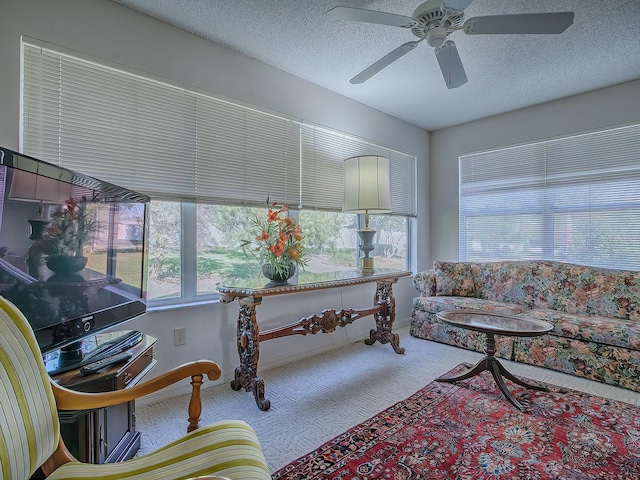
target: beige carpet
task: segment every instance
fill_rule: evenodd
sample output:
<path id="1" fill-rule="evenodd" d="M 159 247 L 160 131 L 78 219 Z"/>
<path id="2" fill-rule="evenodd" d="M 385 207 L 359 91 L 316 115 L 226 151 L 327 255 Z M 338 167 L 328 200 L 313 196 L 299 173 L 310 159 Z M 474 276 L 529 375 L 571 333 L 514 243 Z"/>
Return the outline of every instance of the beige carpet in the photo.
<path id="1" fill-rule="evenodd" d="M 232 391 L 227 383 L 203 390 L 203 425 L 221 419 L 243 419 L 253 426 L 262 444 L 265 455 L 272 472 L 389 406 L 407 397 L 456 365 L 464 361 L 474 363 L 481 358 L 482 354 L 410 337 L 407 326 L 398 330 L 402 346 L 406 348 L 405 355 L 396 355 L 390 345 L 367 346 L 360 342 L 288 365 L 260 372 L 265 381 L 266 398 L 272 401 L 270 410 L 264 413 L 258 409 L 251 393 Z M 183 396 L 137 408 L 137 429 L 142 433 L 142 444 L 139 454 L 152 451 L 185 433 L 187 396 Z M 548 370 L 500 360 L 512 373 L 598 395 L 640 405 L 640 394 Z M 331 335 L 345 335 L 344 329 L 340 329 Z"/>

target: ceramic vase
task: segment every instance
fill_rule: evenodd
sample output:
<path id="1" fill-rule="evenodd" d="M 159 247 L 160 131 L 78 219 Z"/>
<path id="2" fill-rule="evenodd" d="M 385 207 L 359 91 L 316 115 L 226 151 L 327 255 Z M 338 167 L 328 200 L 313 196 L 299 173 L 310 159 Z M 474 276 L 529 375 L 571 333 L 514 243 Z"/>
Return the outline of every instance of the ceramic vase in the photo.
<path id="1" fill-rule="evenodd" d="M 276 284 L 285 284 L 289 279 L 295 275 L 296 271 L 296 265 L 292 262 L 284 272 L 278 272 L 273 265 L 269 264 L 263 264 L 261 267 L 263 276 L 270 280 L 271 283 Z"/>
<path id="2" fill-rule="evenodd" d="M 86 266 L 88 260 L 87 257 L 81 256 L 77 256 L 57 255 L 55 256 L 51 256 L 47 258 L 46 263 L 47 267 L 58 275 L 66 275 L 80 271 Z"/>

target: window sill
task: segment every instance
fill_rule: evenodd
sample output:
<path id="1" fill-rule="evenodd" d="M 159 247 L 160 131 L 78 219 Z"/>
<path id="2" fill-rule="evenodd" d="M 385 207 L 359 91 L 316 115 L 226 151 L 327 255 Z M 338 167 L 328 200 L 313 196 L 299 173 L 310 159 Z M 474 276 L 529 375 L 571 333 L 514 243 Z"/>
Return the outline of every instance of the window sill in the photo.
<path id="1" fill-rule="evenodd" d="M 210 297 L 205 299 L 192 300 L 180 299 L 176 299 L 174 302 L 170 303 L 155 304 L 147 307 L 147 313 L 159 312 L 166 311 L 182 309 L 187 308 L 196 307 L 221 303 L 218 294 L 214 297 Z"/>

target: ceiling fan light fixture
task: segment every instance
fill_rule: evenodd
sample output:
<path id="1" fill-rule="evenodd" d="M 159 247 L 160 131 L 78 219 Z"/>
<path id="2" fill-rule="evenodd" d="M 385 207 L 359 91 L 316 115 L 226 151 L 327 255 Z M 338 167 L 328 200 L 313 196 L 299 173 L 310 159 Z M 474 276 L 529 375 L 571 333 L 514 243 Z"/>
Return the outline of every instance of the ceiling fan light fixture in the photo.
<path id="1" fill-rule="evenodd" d="M 446 28 L 441 26 L 438 26 L 431 29 L 427 32 L 427 42 L 431 47 L 438 48 L 442 46 L 445 42 L 448 36 L 448 32 Z"/>

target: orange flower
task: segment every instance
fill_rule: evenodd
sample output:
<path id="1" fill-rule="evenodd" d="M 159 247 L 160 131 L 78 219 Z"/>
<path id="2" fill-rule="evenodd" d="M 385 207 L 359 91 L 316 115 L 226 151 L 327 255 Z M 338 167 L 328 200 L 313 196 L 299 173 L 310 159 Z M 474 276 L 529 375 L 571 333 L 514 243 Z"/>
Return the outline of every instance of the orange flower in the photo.
<path id="1" fill-rule="evenodd" d="M 69 211 L 70 215 L 75 217 L 77 215 L 76 212 L 78 205 L 76 201 L 73 197 L 72 197 L 67 200 L 65 200 L 65 202 L 67 206 L 67 210 Z"/>
<path id="2" fill-rule="evenodd" d="M 268 214 L 268 222 L 274 222 L 279 220 L 279 211 L 277 211 L 269 209 Z"/>
<path id="3" fill-rule="evenodd" d="M 289 268 L 292 263 L 304 268 L 307 263 L 305 247 L 300 243 L 303 237 L 301 228 L 295 219 L 287 215 L 288 209 L 286 205 L 278 206 L 278 204 L 267 201 L 267 211 L 258 212 L 253 222 L 255 230 L 253 240 L 243 240 L 242 249 L 251 248 L 253 256 L 262 264 L 269 264 L 280 270 Z"/>
<path id="4" fill-rule="evenodd" d="M 282 241 L 278 241 L 275 245 L 270 246 L 269 249 L 276 257 L 280 257 L 284 252 L 285 244 L 286 243 Z"/>
<path id="5" fill-rule="evenodd" d="M 43 236 L 38 242 L 38 248 L 50 255 L 82 255 L 83 243 L 88 240 L 93 228 L 95 222 L 92 216 L 87 210 L 87 203 L 85 197 L 80 203 L 73 198 L 70 198 L 65 201 L 65 206 L 59 206 L 52 214 L 52 221 Z"/>
<path id="6" fill-rule="evenodd" d="M 302 239 L 302 231 L 300 226 L 298 224 L 290 233 L 290 234 L 296 241 L 300 242 Z"/>
<path id="7" fill-rule="evenodd" d="M 301 253 L 300 252 L 299 248 L 295 246 L 292 246 L 288 251 L 288 253 L 291 259 L 295 262 L 296 262 L 301 259 L 300 258 Z"/>
<path id="8" fill-rule="evenodd" d="M 53 223 L 48 227 L 47 231 L 49 235 L 58 235 L 62 234 L 62 230 L 58 223 Z"/>

